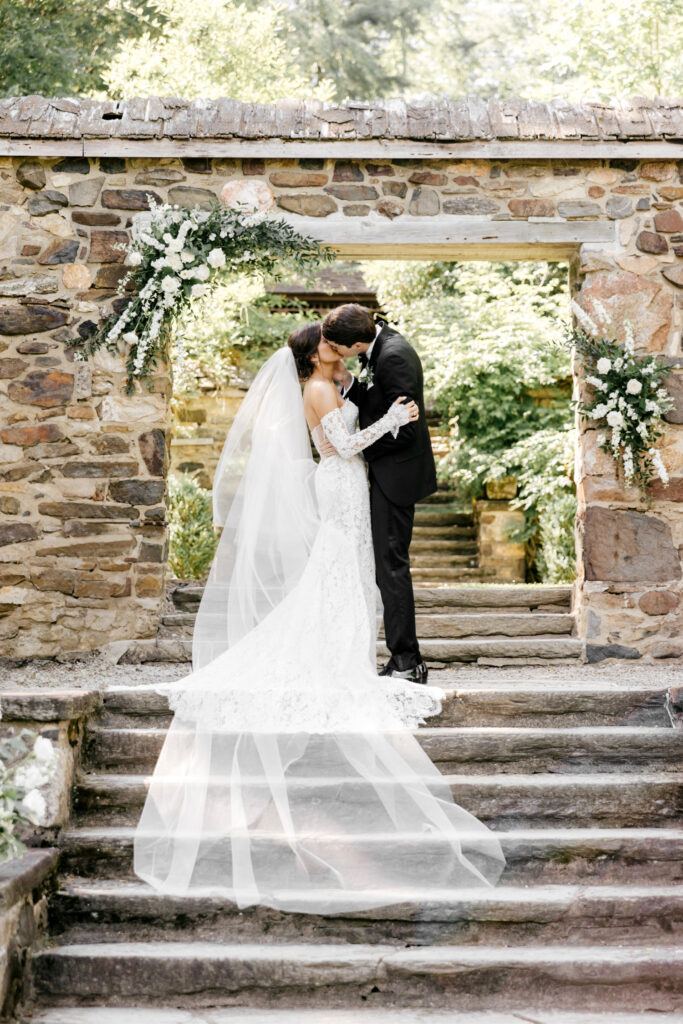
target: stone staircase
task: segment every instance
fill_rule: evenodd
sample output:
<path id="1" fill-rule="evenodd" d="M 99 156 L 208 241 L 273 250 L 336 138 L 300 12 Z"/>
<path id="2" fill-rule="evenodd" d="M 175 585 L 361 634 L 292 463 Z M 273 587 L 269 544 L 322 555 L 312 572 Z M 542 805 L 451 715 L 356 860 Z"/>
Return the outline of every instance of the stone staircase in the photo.
<path id="1" fill-rule="evenodd" d="M 462 663 L 496 666 L 567 663 L 579 659 L 582 652 L 582 642 L 574 637 L 570 586 L 488 584 L 461 586 L 415 587 L 417 629 L 422 651 L 427 663 L 435 669 L 442 669 L 451 664 Z M 192 633 L 203 587 L 193 581 L 183 582 L 173 581 L 168 592 L 168 609 L 162 618 L 159 639 L 183 645 L 190 660 Z M 381 636 L 378 645 L 378 660 L 383 663 L 389 655 Z"/>
<path id="2" fill-rule="evenodd" d="M 592 1021 L 592 1011 L 630 1012 L 596 1019 L 624 1022 L 643 1009 L 670 1021 L 682 998 L 683 842 L 680 814 L 683 804 L 683 731 L 672 729 L 665 685 L 639 681 L 633 671 L 622 681 L 556 682 L 549 676 L 533 683 L 478 681 L 476 673 L 446 692 L 442 714 L 416 735 L 450 784 L 455 799 L 497 831 L 509 862 L 499 886 L 492 890 L 408 892 L 399 905 L 336 916 L 289 915 L 258 907 L 240 911 L 223 898 L 163 897 L 137 881 L 132 872 L 132 841 L 147 783 L 171 716 L 163 698 L 149 691 L 120 689 L 104 692 L 103 713 L 87 729 L 82 770 L 75 785 L 72 823 L 61 835 L 61 882 L 48 907 L 52 945 L 32 960 L 35 992 L 45 1024 L 97 1024 L 148 1019 L 140 1007 L 160 1007 L 149 1021 L 199 1021 L 199 1007 L 235 1007 L 235 1016 L 202 1016 L 200 1020 L 283 1024 L 304 1021 L 431 1022 Z M 430 836 L 404 836 L 406 856 L 419 856 Z M 106 1007 L 137 1007 L 125 1013 L 101 1016 Z M 246 1008 L 261 1007 L 257 1020 Z"/>

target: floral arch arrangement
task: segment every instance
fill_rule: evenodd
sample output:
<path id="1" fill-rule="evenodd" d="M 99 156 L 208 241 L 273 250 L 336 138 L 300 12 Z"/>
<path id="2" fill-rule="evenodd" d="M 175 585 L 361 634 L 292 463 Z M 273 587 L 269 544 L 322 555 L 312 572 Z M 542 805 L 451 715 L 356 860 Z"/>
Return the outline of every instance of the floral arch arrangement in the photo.
<path id="1" fill-rule="evenodd" d="M 136 383 L 150 377 L 160 360 L 167 359 L 176 323 L 188 305 L 207 294 L 226 272 L 279 278 L 284 260 L 297 270 L 305 271 L 334 258 L 333 251 L 300 234 L 285 220 L 271 216 L 272 194 L 262 183 L 234 182 L 225 186 L 218 202 L 206 211 L 197 207 L 190 210 L 167 204 L 157 205 L 150 196 L 150 209 L 134 217 L 131 243 L 125 247 L 126 263 L 130 269 L 119 285 L 119 295 L 131 295 L 122 309 L 103 318 L 96 332 L 86 339 L 75 340 L 76 358 L 84 360 L 102 347 L 116 353 L 124 344 L 126 353 L 127 393 L 132 393 Z"/>

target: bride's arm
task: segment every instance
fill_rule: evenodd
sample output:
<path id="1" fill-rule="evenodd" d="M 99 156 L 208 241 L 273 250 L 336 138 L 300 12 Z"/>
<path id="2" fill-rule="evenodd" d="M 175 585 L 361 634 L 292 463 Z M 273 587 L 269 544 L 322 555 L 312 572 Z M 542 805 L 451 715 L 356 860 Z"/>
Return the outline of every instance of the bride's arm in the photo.
<path id="1" fill-rule="evenodd" d="M 339 454 L 346 459 L 356 455 L 390 431 L 396 436 L 400 427 L 408 423 L 414 413 L 414 403 L 404 404 L 405 400 L 402 396 L 398 398 L 383 417 L 365 429 L 349 433 L 344 422 L 338 402 L 338 395 L 333 385 L 328 385 L 324 382 L 315 382 L 312 391 L 312 403 L 325 435 Z"/>

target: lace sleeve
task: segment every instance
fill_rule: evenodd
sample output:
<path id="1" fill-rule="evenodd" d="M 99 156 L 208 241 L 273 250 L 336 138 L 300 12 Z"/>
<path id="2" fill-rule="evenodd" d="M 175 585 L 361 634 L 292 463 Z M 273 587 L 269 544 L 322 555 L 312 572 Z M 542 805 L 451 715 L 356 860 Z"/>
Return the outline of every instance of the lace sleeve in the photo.
<path id="1" fill-rule="evenodd" d="M 365 429 L 349 433 L 345 424 L 339 408 L 331 411 L 321 418 L 321 424 L 325 435 L 342 458 L 350 458 L 375 442 L 386 433 L 391 432 L 395 438 L 400 427 L 409 421 L 407 408 L 400 404 L 393 404 L 385 415 Z"/>

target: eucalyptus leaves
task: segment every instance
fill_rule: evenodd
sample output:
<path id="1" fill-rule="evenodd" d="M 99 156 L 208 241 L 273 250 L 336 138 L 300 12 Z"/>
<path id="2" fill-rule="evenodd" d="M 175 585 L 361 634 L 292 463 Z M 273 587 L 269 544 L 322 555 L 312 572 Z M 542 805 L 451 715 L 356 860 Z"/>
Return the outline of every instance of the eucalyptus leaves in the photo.
<path id="1" fill-rule="evenodd" d="M 627 483 L 635 483 L 644 491 L 655 475 L 667 486 L 670 479 L 656 444 L 662 435 L 662 417 L 671 408 L 672 402 L 663 383 L 671 370 L 655 356 L 640 356 L 635 354 L 635 342 L 630 324 L 626 324 L 625 345 L 621 346 L 616 340 L 600 336 L 601 330 L 575 301 L 572 306 L 580 327 L 571 332 L 570 341 L 587 372 L 585 380 L 594 393 L 591 401 L 576 403 L 580 415 L 607 429 L 600 436 L 600 447 L 620 465 Z M 603 308 L 596 302 L 593 307 L 603 329 L 608 329 L 609 320 Z"/>
<path id="2" fill-rule="evenodd" d="M 281 263 L 286 260 L 298 270 L 304 270 L 332 257 L 330 252 L 317 243 L 298 234 L 286 221 L 272 217 L 264 210 L 222 206 L 217 203 L 210 210 L 187 210 L 166 204 L 157 205 L 150 198 L 150 210 L 134 218 L 132 242 L 126 249 L 126 262 L 130 270 L 119 286 L 118 311 L 103 320 L 96 333 L 75 343 L 78 358 L 84 359 L 102 347 L 114 353 L 122 343 L 126 346 L 127 392 L 132 393 L 136 381 L 149 377 L 160 359 L 166 358 L 175 322 L 186 306 L 210 293 L 212 285 L 225 270 L 249 276 L 260 274 L 273 278 L 279 277 Z M 175 335 L 178 357 L 182 361 L 182 339 Z M 127 302 L 123 296 L 131 293 Z"/>

